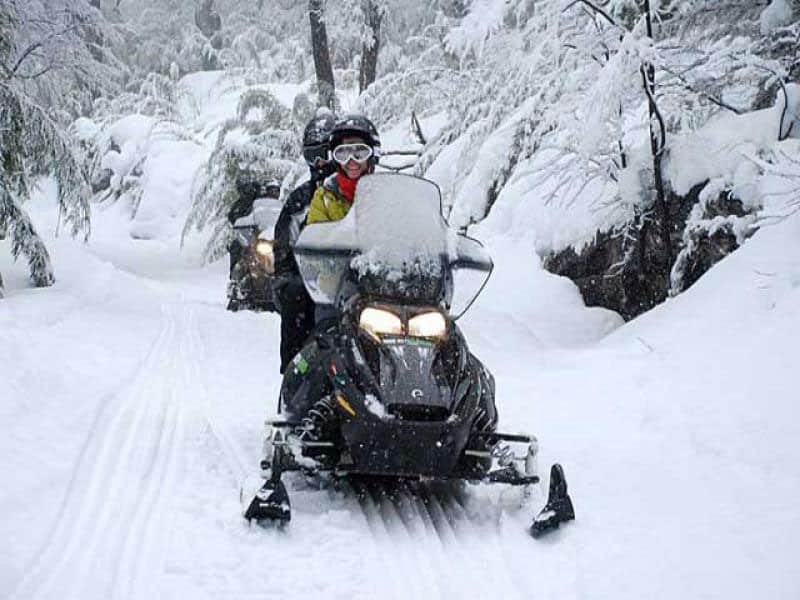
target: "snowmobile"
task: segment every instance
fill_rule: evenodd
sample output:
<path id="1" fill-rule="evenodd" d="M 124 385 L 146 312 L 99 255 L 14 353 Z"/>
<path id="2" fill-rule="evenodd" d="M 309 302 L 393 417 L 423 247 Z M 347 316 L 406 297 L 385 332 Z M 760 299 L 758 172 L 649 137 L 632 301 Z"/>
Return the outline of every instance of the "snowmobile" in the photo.
<path id="1" fill-rule="evenodd" d="M 242 309 L 261 311 L 277 311 L 272 295 L 272 280 L 274 273 L 274 257 L 273 252 L 274 228 L 282 206 L 275 193 L 266 193 L 253 201 L 253 207 L 250 213 L 237 219 L 233 224 L 233 231 L 242 250 L 240 257 L 232 267 L 227 288 L 228 310 L 235 311 Z M 277 191 L 281 190 L 278 184 Z"/>
<path id="2" fill-rule="evenodd" d="M 498 432 L 494 377 L 471 352 L 455 320 L 464 314 L 486 284 L 494 264 L 479 242 L 450 230 L 442 214 L 440 189 L 428 180 L 402 174 L 382 173 L 361 178 L 353 207 L 342 221 L 306 227 L 293 250 L 304 282 L 314 302 L 333 318 L 323 321 L 284 374 L 278 408 L 279 419 L 269 422 L 261 466 L 264 483 L 251 495 L 242 489 L 243 515 L 247 520 L 289 522 L 292 505 L 281 475 L 291 470 L 309 474 L 328 472 L 337 477 L 366 477 L 423 480 L 451 479 L 526 487 L 540 482 L 536 469 L 537 440 L 533 436 Z M 556 464 L 551 468 L 549 501 L 530 526 L 535 537 L 575 517 L 562 467 Z"/>

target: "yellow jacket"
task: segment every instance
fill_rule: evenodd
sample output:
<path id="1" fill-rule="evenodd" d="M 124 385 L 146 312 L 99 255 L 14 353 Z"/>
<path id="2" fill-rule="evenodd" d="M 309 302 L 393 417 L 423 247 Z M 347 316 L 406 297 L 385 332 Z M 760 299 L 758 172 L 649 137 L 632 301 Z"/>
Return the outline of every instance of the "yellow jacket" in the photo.
<path id="1" fill-rule="evenodd" d="M 312 198 L 305 224 L 323 223 L 341 220 L 349 211 L 353 203 L 343 196 L 338 187 L 335 174 L 326 179 L 321 186 L 317 188 Z"/>

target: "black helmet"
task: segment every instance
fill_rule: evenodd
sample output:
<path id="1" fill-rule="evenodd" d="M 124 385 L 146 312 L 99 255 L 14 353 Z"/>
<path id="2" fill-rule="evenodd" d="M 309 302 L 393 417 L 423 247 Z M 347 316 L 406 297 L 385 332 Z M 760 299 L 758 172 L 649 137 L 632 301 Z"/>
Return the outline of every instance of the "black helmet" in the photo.
<path id="1" fill-rule="evenodd" d="M 304 130 L 303 137 L 303 155 L 308 165 L 312 168 L 317 168 L 319 160 L 328 161 L 328 156 L 330 135 L 336 123 L 336 119 L 331 111 L 325 108 L 321 108 L 313 118 L 309 121 Z"/>
<path id="2" fill-rule="evenodd" d="M 240 198 L 250 202 L 258 198 L 269 198 L 276 199 L 280 197 L 281 184 L 278 180 L 273 178 L 266 180 L 260 177 L 259 174 L 248 171 L 244 171 L 237 176 L 235 183 L 237 192 Z"/>
<path id="3" fill-rule="evenodd" d="M 355 136 L 362 138 L 368 145 L 372 147 L 374 153 L 371 161 L 376 162 L 380 154 L 380 150 L 381 144 L 379 135 L 374 125 L 369 119 L 362 115 L 358 114 L 348 114 L 337 121 L 330 134 L 330 148 L 332 149 L 339 145 L 344 137 Z"/>
<path id="4" fill-rule="evenodd" d="M 235 186 L 240 199 L 251 201 L 258 196 L 259 183 L 253 173 L 248 171 L 243 171 L 236 177 Z"/>

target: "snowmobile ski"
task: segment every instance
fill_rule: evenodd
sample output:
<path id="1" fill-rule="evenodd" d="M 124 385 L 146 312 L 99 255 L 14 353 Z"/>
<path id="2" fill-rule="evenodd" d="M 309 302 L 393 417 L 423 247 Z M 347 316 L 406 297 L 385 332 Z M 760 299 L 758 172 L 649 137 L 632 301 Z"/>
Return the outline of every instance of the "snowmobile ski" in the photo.
<path id="1" fill-rule="evenodd" d="M 558 528 L 561 523 L 575 519 L 574 508 L 567 490 L 567 483 L 561 465 L 556 463 L 551 468 L 548 500 L 545 506 L 535 518 L 530 529 L 531 534 L 535 539 L 554 529 Z"/>
<path id="2" fill-rule="evenodd" d="M 288 522 L 291 518 L 291 509 L 289 497 L 286 489 L 282 481 L 275 482 L 268 480 L 256 493 L 249 505 L 245 510 L 243 515 L 246 520 Z"/>
<path id="3" fill-rule="evenodd" d="M 254 494 L 246 507 L 243 506 L 243 517 L 249 521 L 269 521 L 285 523 L 291 520 L 291 506 L 289 496 L 284 484 L 281 480 L 281 476 L 287 461 L 283 445 L 274 448 L 269 464 L 262 464 L 268 476 L 266 480 Z M 245 489 L 240 492 L 240 501 L 244 502 Z M 278 433 L 277 440 L 282 440 L 282 436 Z"/>
<path id="4" fill-rule="evenodd" d="M 538 483 L 540 479 L 536 474 L 528 475 L 521 473 L 517 467 L 509 466 L 500 468 L 489 471 L 484 478 L 483 481 L 487 483 L 494 483 L 515 486 L 524 486 Z"/>

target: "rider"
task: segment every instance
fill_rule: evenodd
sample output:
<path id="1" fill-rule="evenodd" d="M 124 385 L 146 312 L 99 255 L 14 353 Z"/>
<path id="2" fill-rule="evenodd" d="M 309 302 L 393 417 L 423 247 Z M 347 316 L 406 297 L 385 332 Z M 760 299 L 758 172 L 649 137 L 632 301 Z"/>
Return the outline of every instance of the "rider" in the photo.
<path id="1" fill-rule="evenodd" d="M 337 121 L 330 133 L 330 156 L 336 164 L 336 172 L 326 178 L 313 195 L 306 220 L 307 225 L 340 220 L 349 212 L 354 200 L 357 183 L 362 176 L 374 171 L 380 152 L 380 141 L 378 133 L 372 122 L 362 115 L 348 115 Z M 330 307 L 317 306 L 315 313 L 317 337 L 315 342 L 302 348 L 292 361 L 294 368 L 286 372 L 281 397 L 290 402 L 296 395 L 288 391 L 299 385 L 306 385 L 307 393 L 303 395 L 305 406 L 286 406 L 287 413 L 303 422 L 300 427 L 302 436 L 309 439 L 321 439 L 325 437 L 325 411 L 313 402 L 318 398 L 325 402 L 324 377 L 320 370 L 324 368 L 324 357 L 327 350 L 325 321 L 334 316 Z"/>
<path id="2" fill-rule="evenodd" d="M 306 125 L 303 136 L 303 155 L 310 169 L 310 179 L 294 190 L 289 196 L 276 223 L 274 248 L 275 268 L 273 290 L 281 315 L 280 373 L 283 373 L 288 363 L 298 352 L 314 326 L 314 305 L 303 284 L 292 250 L 294 244 L 305 222 L 308 209 L 315 191 L 326 176 L 334 172 L 329 157 L 329 138 L 336 121 L 331 111 L 323 107 Z"/>
<path id="3" fill-rule="evenodd" d="M 334 174 L 326 178 L 322 186 L 317 189 L 311 202 L 306 222 L 310 224 L 341 220 L 349 211 L 353 202 L 358 181 L 363 175 L 374 172 L 380 154 L 380 139 L 374 124 L 363 115 L 352 114 L 344 117 L 335 124 L 330 136 L 331 157 L 336 164 L 337 169 Z"/>

